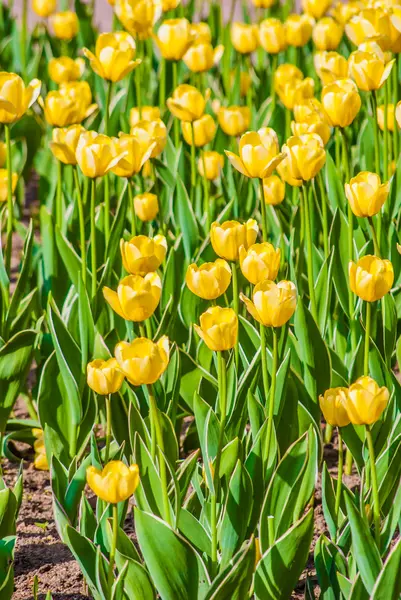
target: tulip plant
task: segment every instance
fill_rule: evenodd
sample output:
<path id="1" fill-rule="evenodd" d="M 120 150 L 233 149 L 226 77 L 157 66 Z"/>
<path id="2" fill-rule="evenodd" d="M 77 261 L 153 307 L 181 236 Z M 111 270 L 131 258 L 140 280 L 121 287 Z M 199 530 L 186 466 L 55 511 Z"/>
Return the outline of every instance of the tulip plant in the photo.
<path id="1" fill-rule="evenodd" d="M 296 15 L 289 0 L 249 0 L 223 7 L 215 0 L 203 4 L 176 0 L 115 0 L 107 33 L 94 26 L 93 6 L 78 1 L 58 12 L 54 0 L 33 0 L 32 8 L 41 22 L 30 32 L 26 12 L 19 24 L 0 0 L 0 323 L 0 450 L 2 462 L 21 460 L 18 441 L 34 447 L 33 468 L 50 471 L 54 518 L 60 538 L 78 562 L 86 590 L 95 600 L 286 599 L 298 597 L 340 600 L 399 598 L 401 551 L 401 255 L 400 96 L 401 9 L 393 3 L 302 0 L 302 13 Z M 22 495 L 21 475 L 12 490 L 0 477 L 0 598 L 12 598 L 16 521 Z M 26 418 L 16 417 L 16 402 L 26 406 Z M 130 516 L 135 536 L 126 528 Z"/>

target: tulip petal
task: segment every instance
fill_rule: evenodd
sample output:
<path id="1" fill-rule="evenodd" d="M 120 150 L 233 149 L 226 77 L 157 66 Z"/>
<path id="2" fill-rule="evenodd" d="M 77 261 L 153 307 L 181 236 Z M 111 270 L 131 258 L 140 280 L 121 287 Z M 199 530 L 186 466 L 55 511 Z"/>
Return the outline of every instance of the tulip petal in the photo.
<path id="1" fill-rule="evenodd" d="M 232 152 L 225 150 L 225 153 L 228 158 L 233 166 L 237 170 L 242 174 L 247 177 L 250 177 L 250 175 L 246 169 L 240 157 Z"/>

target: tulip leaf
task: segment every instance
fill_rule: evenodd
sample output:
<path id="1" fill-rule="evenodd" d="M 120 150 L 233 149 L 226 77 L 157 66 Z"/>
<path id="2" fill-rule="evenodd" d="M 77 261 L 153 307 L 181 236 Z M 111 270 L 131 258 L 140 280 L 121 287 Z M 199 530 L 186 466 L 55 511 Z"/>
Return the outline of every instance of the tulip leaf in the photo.
<path id="1" fill-rule="evenodd" d="M 199 232 L 196 218 L 189 200 L 188 194 L 181 178 L 178 174 L 177 177 L 177 181 L 174 210 L 177 217 L 179 227 L 183 235 L 183 243 L 186 260 L 189 262 L 194 255 L 199 242 Z"/>
<path id="2" fill-rule="evenodd" d="M 163 515 L 163 500 L 160 492 L 161 486 L 159 473 L 153 460 L 141 437 L 137 433 L 135 437 L 134 454 L 135 460 L 138 465 L 141 476 L 139 485 L 136 491 L 136 499 L 139 506 L 143 509 L 149 510 L 158 515 Z"/>
<path id="3" fill-rule="evenodd" d="M 148 574 L 145 568 L 139 562 L 128 556 L 126 556 L 117 550 L 115 558 L 120 575 L 126 564 L 127 566 L 127 570 L 124 579 L 124 591 L 130 600 L 153 600 L 156 596 Z M 120 599 L 120 596 L 116 596 L 116 600 Z"/>
<path id="4" fill-rule="evenodd" d="M 166 523 L 156 516 L 136 508 L 134 512 L 135 526 L 140 548 L 151 576 L 162 600 L 202 600 L 210 584 L 206 568 L 201 558 L 186 540 L 178 533 L 172 530 Z"/>
<path id="5" fill-rule="evenodd" d="M 348 224 L 340 209 L 336 209 L 333 219 L 329 237 L 329 247 L 333 248 L 334 255 L 332 271 L 333 275 L 333 281 L 341 307 L 345 314 L 349 317 L 349 286 L 348 263 L 349 259 L 348 238 Z"/>
<path id="6" fill-rule="evenodd" d="M 313 508 L 312 508 L 298 521 L 264 553 L 258 564 L 255 574 L 255 594 L 257 599 L 264 600 L 288 600 L 307 561 L 313 534 Z"/>
<path id="7" fill-rule="evenodd" d="M 399 600 L 401 593 L 401 580 L 400 575 L 401 553 L 401 539 L 399 539 L 395 546 L 392 549 L 387 558 L 382 570 L 377 579 L 371 594 L 371 600 Z"/>
<path id="8" fill-rule="evenodd" d="M 398 487 L 391 506 L 382 526 L 381 537 L 381 544 L 382 554 L 387 550 L 393 538 L 394 533 L 398 525 L 399 521 L 401 517 L 401 483 Z"/>
<path id="9" fill-rule="evenodd" d="M 256 547 L 255 540 L 252 536 L 251 540 L 247 541 L 234 557 L 230 563 L 214 580 L 204 600 L 242 600 L 248 596 L 252 580 L 256 557 Z"/>
<path id="10" fill-rule="evenodd" d="M 83 536 L 71 526 L 67 526 L 65 530 L 65 540 L 73 555 L 79 565 L 89 586 L 91 592 L 95 600 L 103 600 L 102 589 L 107 590 L 107 582 L 100 573 L 101 585 L 99 588 L 98 583 L 100 569 L 96 567 L 99 559 L 103 567 L 102 571 L 106 571 L 106 564 L 102 555 L 97 553 L 96 546 L 87 538 Z"/>
<path id="11" fill-rule="evenodd" d="M 196 517 L 187 510 L 182 508 L 179 513 L 178 526 L 179 530 L 197 551 L 201 553 L 205 553 L 209 556 L 211 556 L 211 539 L 205 528 L 203 526 L 196 518 Z"/>
<path id="12" fill-rule="evenodd" d="M 24 245 L 23 257 L 21 270 L 17 282 L 6 317 L 6 330 L 9 329 L 12 321 L 19 311 L 20 307 L 21 301 L 25 293 L 28 280 L 32 267 L 32 251 L 34 238 L 33 233 L 33 222 L 31 219 Z"/>

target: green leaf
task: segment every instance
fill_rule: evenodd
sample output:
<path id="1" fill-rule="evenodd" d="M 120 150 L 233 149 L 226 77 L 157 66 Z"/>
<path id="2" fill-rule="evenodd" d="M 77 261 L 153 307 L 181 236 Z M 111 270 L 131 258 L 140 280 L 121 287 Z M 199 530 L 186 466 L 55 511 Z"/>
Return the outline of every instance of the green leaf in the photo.
<path id="1" fill-rule="evenodd" d="M 234 557 L 226 569 L 215 578 L 204 600 L 243 600 L 248 597 L 251 584 L 256 559 L 255 542 L 253 536 Z"/>
<path id="2" fill-rule="evenodd" d="M 97 555 L 96 546 L 88 539 L 83 536 L 71 526 L 67 526 L 65 530 L 65 536 L 66 542 L 72 553 L 79 565 L 89 586 L 91 592 L 95 600 L 103 600 L 103 595 L 99 589 L 98 591 L 98 584 L 96 571 L 98 570 L 98 575 L 100 570 L 96 569 Z M 101 586 L 105 591 L 107 588 L 107 583 L 102 577 L 101 582 Z M 100 559 L 103 565 L 103 570 L 107 570 L 107 566 L 105 561 L 100 554 Z"/>
<path id="3" fill-rule="evenodd" d="M 195 216 L 186 190 L 183 182 L 179 175 L 177 175 L 177 183 L 175 203 L 175 210 L 179 226 L 183 236 L 183 243 L 186 260 L 189 262 L 194 255 L 196 249 L 199 243 L 199 231 Z"/>
<path id="4" fill-rule="evenodd" d="M 25 293 L 32 266 L 31 264 L 32 260 L 33 236 L 33 222 L 31 219 L 29 226 L 24 246 L 24 251 L 21 270 L 18 279 L 16 287 L 14 291 L 6 318 L 6 330 L 8 330 L 12 321 L 18 313 L 22 299 Z"/>
<path id="5" fill-rule="evenodd" d="M 382 570 L 379 575 L 374 586 L 371 596 L 371 600 L 399 600 L 401 593 L 401 580 L 400 575 L 401 553 L 401 540 L 400 538 L 391 551 L 387 558 Z"/>
<path id="6" fill-rule="evenodd" d="M 141 564 L 130 557 L 126 556 L 117 550 L 115 557 L 116 564 L 120 574 L 127 563 L 127 569 L 124 580 L 124 591 L 128 596 L 129 600 L 153 600 L 155 597 L 155 593 L 148 574 L 145 568 Z"/>

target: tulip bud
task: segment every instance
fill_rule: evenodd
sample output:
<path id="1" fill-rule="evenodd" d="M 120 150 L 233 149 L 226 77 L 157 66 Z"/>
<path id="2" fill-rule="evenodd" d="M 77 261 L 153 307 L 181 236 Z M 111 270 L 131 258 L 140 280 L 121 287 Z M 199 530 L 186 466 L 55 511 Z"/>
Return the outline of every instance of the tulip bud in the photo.
<path id="1" fill-rule="evenodd" d="M 258 231 L 258 227 L 255 220 L 249 219 L 246 223 L 242 224 L 236 221 L 227 221 L 221 224 L 214 222 L 211 226 L 210 236 L 212 247 L 217 255 L 230 261 L 236 261 L 239 257 L 239 247 L 244 246 L 246 250 L 255 242 Z"/>
<path id="2" fill-rule="evenodd" d="M 52 80 L 53 81 L 58 84 L 77 80 L 82 76 L 85 66 L 85 64 L 82 58 L 72 59 L 66 56 L 63 56 L 58 58 L 53 58 L 49 61 L 48 68 L 49 75 Z"/>
<path id="3" fill-rule="evenodd" d="M 331 132 L 330 127 L 327 122 L 316 117 L 310 117 L 305 121 L 300 123 L 293 121 L 291 124 L 291 129 L 294 136 L 301 136 L 307 134 L 317 134 L 322 140 L 325 146 L 329 141 Z"/>
<path id="4" fill-rule="evenodd" d="M 69 41 L 76 36 L 79 30 L 79 22 L 76 13 L 69 11 L 65 11 L 63 12 L 59 12 L 54 14 L 50 17 L 50 21 L 55 35 L 58 39 Z"/>
<path id="5" fill-rule="evenodd" d="M 361 9 L 360 4 L 358 0 L 352 0 L 346 4 L 341 1 L 337 1 L 335 5 L 331 9 L 330 13 L 336 21 L 344 26 L 347 23 L 352 19 L 352 17 L 359 13 Z"/>
<path id="6" fill-rule="evenodd" d="M 2 168 L 6 163 L 7 152 L 5 143 L 0 141 L 0 168 Z"/>
<path id="7" fill-rule="evenodd" d="M 361 105 L 361 100 L 356 85 L 349 79 L 343 79 L 325 86 L 322 91 L 321 99 L 324 110 L 332 126 L 344 128 L 348 126 L 352 123 L 360 109 Z"/>
<path id="8" fill-rule="evenodd" d="M 287 109 L 292 110 L 296 104 L 301 104 L 314 96 L 314 82 L 312 78 L 309 77 L 301 80 L 294 79 L 286 83 L 283 88 L 276 89 L 278 95 L 282 103 Z"/>
<path id="9" fill-rule="evenodd" d="M 327 85 L 337 80 L 346 78 L 348 74 L 348 61 L 342 56 L 336 52 L 329 52 L 323 51 L 315 54 L 314 59 L 314 65 L 318 76 L 323 84 L 323 85 Z"/>
<path id="10" fill-rule="evenodd" d="M 343 33 L 343 27 L 332 18 L 330 17 L 323 18 L 314 26 L 312 34 L 313 41 L 317 49 L 321 51 L 327 51 L 336 50 L 340 44 Z"/>
<path id="11" fill-rule="evenodd" d="M 261 21 L 259 28 L 259 33 L 260 43 L 264 50 L 270 54 L 278 54 L 286 49 L 287 45 L 285 30 L 284 26 L 280 20 L 275 18 L 269 18 Z"/>
<path id="12" fill-rule="evenodd" d="M 207 99 L 194 86 L 183 84 L 177 87 L 173 92 L 172 97 L 167 99 L 167 105 L 170 111 L 174 116 L 183 121 L 189 121 L 191 122 L 200 119 L 204 113 Z"/>
<path id="13" fill-rule="evenodd" d="M 191 292 L 203 299 L 208 300 L 214 300 L 226 292 L 231 280 L 231 270 L 227 262 L 221 259 L 217 259 L 216 261 L 202 264 L 198 267 L 195 263 L 189 265 L 186 274 L 185 280 L 187 285 Z"/>
<path id="14" fill-rule="evenodd" d="M 214 49 L 210 43 L 199 42 L 191 45 L 183 57 L 183 61 L 190 70 L 195 73 L 201 73 L 209 70 L 219 62 L 224 52 L 224 46 L 220 45 Z"/>
<path id="15" fill-rule="evenodd" d="M 194 144 L 197 147 L 201 147 L 212 141 L 215 135 L 217 127 L 215 122 L 209 114 L 204 114 L 202 117 L 192 122 L 182 121 L 181 123 L 181 127 L 184 139 L 188 145 Z"/>
<path id="16" fill-rule="evenodd" d="M 131 177 L 136 174 L 139 173 L 145 163 L 151 156 L 156 144 L 146 132 L 142 130 L 140 135 L 120 134 L 119 138 L 113 140 L 114 148 L 114 152 L 120 157 L 115 160 L 110 168 L 114 174 L 120 177 Z"/>
<path id="17" fill-rule="evenodd" d="M 327 118 L 323 109 L 321 102 L 316 98 L 312 98 L 302 103 L 294 106 L 294 115 L 295 121 L 299 123 L 306 122 L 310 119 L 318 119 L 323 121 Z"/>
<path id="18" fill-rule="evenodd" d="M 280 204 L 284 200 L 285 194 L 285 183 L 281 180 L 279 176 L 275 175 L 271 175 L 271 176 L 263 179 L 264 200 L 266 204 L 274 206 Z"/>
<path id="19" fill-rule="evenodd" d="M 319 396 L 319 402 L 321 410 L 326 421 L 329 425 L 334 426 L 343 427 L 347 426 L 350 422 L 346 408 L 348 389 L 344 387 L 338 387 L 334 388 L 331 388 L 325 391 L 324 394 Z"/>
<path id="20" fill-rule="evenodd" d="M 358 260 L 357 263 L 349 261 L 349 274 L 351 291 L 364 300 L 369 302 L 373 302 L 378 300 L 385 296 L 390 290 L 393 284 L 394 278 L 394 273 L 392 263 L 388 260 L 384 260 L 372 255 L 366 255 Z"/>
<path id="21" fill-rule="evenodd" d="M 54 128 L 52 132 L 52 141 L 49 145 L 54 156 L 63 163 L 66 164 L 77 165 L 76 152 L 77 145 L 81 134 L 86 130 L 80 125 L 73 125 L 67 128 Z"/>
<path id="22" fill-rule="evenodd" d="M 306 45 L 311 38 L 314 22 L 307 14 L 297 15 L 299 14 L 292 14 L 287 19 L 284 24 L 287 45 L 290 46 L 301 47 Z"/>
<path id="23" fill-rule="evenodd" d="M 378 420 L 388 404 L 390 394 L 386 387 L 379 387 L 375 380 L 368 376 L 362 376 L 355 383 L 350 386 L 345 404 L 350 422 L 355 425 L 370 425 L 374 423 Z"/>
<path id="24" fill-rule="evenodd" d="M 121 240 L 120 244 L 123 266 L 128 273 L 135 275 L 144 275 L 147 273 L 156 271 L 165 259 L 167 248 L 166 238 L 161 235 L 156 235 L 153 239 L 143 235 L 133 237 L 129 242 Z"/>
<path id="25" fill-rule="evenodd" d="M 166 20 L 161 24 L 155 37 L 155 40 L 164 59 L 176 61 L 181 60 L 193 41 L 190 32 L 190 24 L 188 20 L 184 18 Z"/>
<path id="26" fill-rule="evenodd" d="M 7 169 L 0 168 L 0 207 L 2 202 L 6 202 L 8 199 L 8 174 Z M 14 193 L 18 181 L 18 177 L 17 173 L 12 173 L 12 193 Z"/>
<path id="27" fill-rule="evenodd" d="M 233 46 L 236 51 L 242 54 L 249 54 L 255 51 L 259 44 L 258 27 L 255 25 L 237 22 L 233 22 L 230 29 L 231 41 Z"/>
<path id="28" fill-rule="evenodd" d="M 92 131 L 84 131 L 79 138 L 76 149 L 76 160 L 83 174 L 90 178 L 94 178 L 103 176 L 112 169 L 115 164 L 119 161 L 120 157 L 111 138 L 105 135 Z"/>
<path id="29" fill-rule="evenodd" d="M 273 281 L 277 276 L 279 270 L 281 253 L 280 249 L 275 249 L 272 244 L 265 242 L 251 245 L 247 251 L 242 245 L 239 250 L 239 255 L 240 267 L 243 274 L 249 282 L 255 285 L 267 279 Z"/>
<path id="30" fill-rule="evenodd" d="M 392 60 L 386 64 L 384 57 L 380 56 L 376 53 L 364 52 L 359 50 L 352 53 L 349 58 L 349 73 L 356 83 L 359 89 L 365 91 L 370 91 L 380 89 L 389 77 L 394 61 Z"/>
<path id="31" fill-rule="evenodd" d="M 182 0 L 162 0 L 162 11 L 165 12 L 176 9 L 179 5 L 181 1 Z"/>
<path id="32" fill-rule="evenodd" d="M 26 87 L 20 76 L 14 73 L 0 72 L 0 124 L 10 124 L 16 122 L 25 114 L 28 109 L 37 99 L 40 93 L 41 83 L 38 79 L 33 79 Z"/>
<path id="33" fill-rule="evenodd" d="M 46 451 L 44 440 L 44 435 L 43 430 L 38 428 L 32 429 L 32 433 L 36 439 L 33 446 L 35 451 L 34 464 L 34 468 L 39 470 L 49 471 L 49 465 L 47 460 Z"/>
<path id="34" fill-rule="evenodd" d="M 114 311 L 125 320 L 137 322 L 141 322 L 152 316 L 159 303 L 161 294 L 161 279 L 157 273 L 149 273 L 142 277 L 139 275 L 130 275 L 122 279 L 119 284 L 116 292 L 107 287 L 103 287 L 103 294 L 105 299 Z"/>
<path id="35" fill-rule="evenodd" d="M 219 153 L 215 151 L 203 151 L 198 161 L 198 170 L 201 176 L 205 176 L 209 180 L 213 180 L 217 179 L 220 175 L 221 170 L 224 165 L 224 156 Z"/>
<path id="36" fill-rule="evenodd" d="M 279 147 L 277 135 L 271 128 L 265 127 L 256 132 L 247 132 L 241 138 L 239 144 L 239 156 L 227 150 L 225 152 L 231 163 L 238 171 L 247 177 L 254 178 L 265 178 L 270 176 L 284 157 L 284 155 L 279 153 Z"/>
<path id="37" fill-rule="evenodd" d="M 158 199 L 156 195 L 152 193 L 147 192 L 142 194 L 136 195 L 134 199 L 134 207 L 135 213 L 141 221 L 147 222 L 148 221 L 153 221 L 156 217 L 159 211 Z"/>
<path id="38" fill-rule="evenodd" d="M 250 122 L 250 111 L 249 107 L 233 106 L 227 107 L 220 107 L 217 113 L 217 116 L 219 124 L 224 133 L 230 136 L 235 137 L 241 135 L 249 128 Z"/>
<path id="39" fill-rule="evenodd" d="M 142 106 L 140 110 L 138 107 L 131 108 L 130 112 L 129 123 L 131 128 L 141 121 L 153 121 L 161 118 L 160 107 L 150 106 Z"/>
<path id="40" fill-rule="evenodd" d="M 163 121 L 159 118 L 152 120 L 144 120 L 137 123 L 131 128 L 131 134 L 141 140 L 145 146 L 149 143 L 153 148 L 150 155 L 150 158 L 158 157 L 163 151 L 167 142 L 167 128 Z"/>
<path id="41" fill-rule="evenodd" d="M 223 351 L 232 349 L 236 345 L 238 336 L 238 318 L 233 309 L 229 308 L 222 308 L 218 306 L 211 307 L 200 316 L 200 326 L 194 324 L 194 329 L 210 350 L 215 351 Z"/>
<path id="42" fill-rule="evenodd" d="M 87 482 L 92 491 L 102 500 L 111 504 L 116 504 L 124 501 L 130 498 L 134 493 L 139 484 L 139 470 L 138 465 L 133 464 L 128 467 L 121 461 L 110 461 L 101 471 L 93 466 L 88 467 L 86 474 Z"/>
<path id="43" fill-rule="evenodd" d="M 208 23 L 204 22 L 198 22 L 196 23 L 191 23 L 190 28 L 190 34 L 192 39 L 194 43 L 202 42 L 207 43 L 211 43 L 212 39 L 211 31 Z"/>
<path id="44" fill-rule="evenodd" d="M 332 0 L 302 0 L 302 7 L 303 11 L 312 17 L 316 19 L 320 19 L 328 10 L 332 4 Z"/>
<path id="45" fill-rule="evenodd" d="M 256 285 L 253 292 L 253 301 L 247 298 L 244 294 L 240 294 L 240 298 L 245 304 L 249 313 L 260 323 L 268 327 L 281 327 L 292 317 L 296 309 L 297 295 L 295 285 L 289 281 L 281 281 L 277 284 L 269 280 L 265 280 Z"/>
<path id="46" fill-rule="evenodd" d="M 107 395 L 115 393 L 119 391 L 124 380 L 124 376 L 119 367 L 115 358 L 111 358 L 107 360 L 97 359 L 87 364 L 87 383 L 89 387 L 99 395 Z"/>
<path id="47" fill-rule="evenodd" d="M 345 184 L 345 190 L 346 196 L 351 206 L 353 213 L 358 217 L 371 217 L 379 213 L 388 196 L 390 184 L 389 182 L 382 184 L 378 174 L 365 171 L 360 173 Z"/>
<path id="48" fill-rule="evenodd" d="M 43 18 L 47 18 L 53 13 L 54 13 L 57 7 L 57 3 L 56 0 L 32 0 L 32 8 L 35 13 L 39 16 Z"/>
<path id="49" fill-rule="evenodd" d="M 395 109 L 394 104 L 387 104 L 387 130 L 393 132 L 395 128 Z M 384 131 L 384 105 L 377 106 L 377 121 L 379 126 L 382 131 Z"/>
<path id="50" fill-rule="evenodd" d="M 324 165 L 326 161 L 326 154 L 322 140 L 320 136 L 316 134 L 306 134 L 299 136 L 294 136 L 288 139 L 286 144 L 283 147 L 283 151 L 287 156 L 288 164 L 292 177 L 297 180 L 308 181 L 314 178 Z"/>
<path id="51" fill-rule="evenodd" d="M 162 13 L 161 2 L 153 0 L 137 0 L 133 3 L 132 0 L 115 0 L 115 12 L 119 20 L 127 31 L 134 37 L 143 40 L 147 39 L 152 36 L 152 30 L 154 25 L 160 17 Z"/>
<path id="52" fill-rule="evenodd" d="M 84 55 L 89 59 L 92 70 L 103 79 L 116 82 L 121 80 L 142 62 L 140 59 L 134 60 L 136 52 L 136 45 L 134 40 L 130 34 L 121 31 L 110 33 L 103 33 L 98 36 L 96 43 L 95 55 L 85 47 L 83 50 Z"/>
<path id="53" fill-rule="evenodd" d="M 115 355 L 119 366 L 130 383 L 135 386 L 144 385 L 151 385 L 157 381 L 167 368 L 169 361 L 169 342 L 168 337 L 164 336 L 156 343 L 146 338 L 136 338 L 133 342 L 129 343 L 123 341 L 117 344 L 115 351 Z"/>

